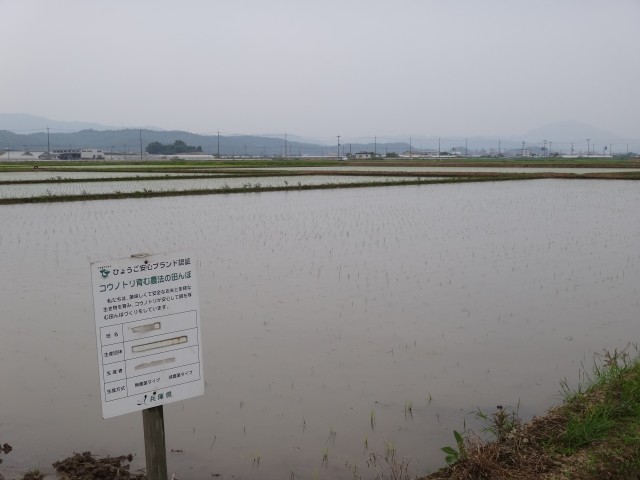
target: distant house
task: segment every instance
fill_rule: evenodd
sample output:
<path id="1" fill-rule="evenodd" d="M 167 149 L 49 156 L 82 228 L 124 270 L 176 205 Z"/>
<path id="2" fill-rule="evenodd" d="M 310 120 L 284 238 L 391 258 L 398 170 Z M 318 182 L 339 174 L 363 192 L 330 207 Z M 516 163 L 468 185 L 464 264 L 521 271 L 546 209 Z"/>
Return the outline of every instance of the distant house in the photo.
<path id="1" fill-rule="evenodd" d="M 355 158 L 358 159 L 370 159 L 374 157 L 374 152 L 370 152 L 362 151 L 360 152 L 356 152 L 355 154 Z"/>

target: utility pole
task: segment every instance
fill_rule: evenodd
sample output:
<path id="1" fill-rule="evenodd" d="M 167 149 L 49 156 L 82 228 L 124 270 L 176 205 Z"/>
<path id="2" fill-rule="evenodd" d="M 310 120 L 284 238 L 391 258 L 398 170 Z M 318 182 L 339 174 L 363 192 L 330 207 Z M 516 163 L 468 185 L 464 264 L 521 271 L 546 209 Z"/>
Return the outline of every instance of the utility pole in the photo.
<path id="1" fill-rule="evenodd" d="M 571 143 L 571 155 L 575 154 L 574 153 L 574 143 Z"/>
<path id="2" fill-rule="evenodd" d="M 47 125 L 47 159 L 50 159 L 50 135 L 49 128 Z"/>
<path id="3" fill-rule="evenodd" d="M 552 143 L 550 140 L 549 145 L 549 151 L 552 155 L 553 154 L 552 149 Z"/>
<path id="4" fill-rule="evenodd" d="M 374 158 L 377 158 L 377 136 L 374 136 Z"/>
<path id="5" fill-rule="evenodd" d="M 501 153 L 501 139 L 499 139 L 498 144 L 498 157 L 500 157 Z"/>
<path id="6" fill-rule="evenodd" d="M 412 140 L 410 136 L 410 158 L 412 158 L 412 143 L 411 145 Z"/>
<path id="7" fill-rule="evenodd" d="M 140 137 L 140 158 L 141 160 L 143 159 L 143 155 L 142 138 L 142 131 L 140 128 L 139 133 Z"/>
<path id="8" fill-rule="evenodd" d="M 468 140 L 469 139 L 465 138 L 465 157 L 468 157 Z"/>
<path id="9" fill-rule="evenodd" d="M 217 157 L 220 158 L 220 133 L 218 130 L 217 135 Z"/>
<path id="10" fill-rule="evenodd" d="M 338 160 L 340 157 L 340 135 L 337 135 L 337 141 L 338 139 L 337 148 L 338 146 L 337 154 Z"/>
<path id="11" fill-rule="evenodd" d="M 284 153 L 284 157 L 287 158 L 287 133 L 285 133 L 284 136 L 284 146 L 285 150 Z"/>
<path id="12" fill-rule="evenodd" d="M 591 155 L 590 154 L 590 138 L 587 139 L 588 145 L 587 156 Z"/>
<path id="13" fill-rule="evenodd" d="M 439 136 L 438 138 L 438 157 L 440 157 L 441 153 L 441 140 Z"/>

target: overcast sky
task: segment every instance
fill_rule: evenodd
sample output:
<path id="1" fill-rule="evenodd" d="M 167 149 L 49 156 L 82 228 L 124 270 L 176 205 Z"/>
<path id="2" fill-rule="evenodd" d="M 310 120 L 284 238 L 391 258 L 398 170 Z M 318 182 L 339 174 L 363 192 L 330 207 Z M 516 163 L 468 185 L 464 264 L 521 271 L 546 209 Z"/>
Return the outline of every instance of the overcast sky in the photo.
<path id="1" fill-rule="evenodd" d="M 0 0 L 0 112 L 28 113 L 58 120 L 83 120 L 119 126 L 156 126 L 202 133 L 212 132 L 262 134 L 288 133 L 321 138 L 414 134 L 430 136 L 517 135 L 556 121 L 576 120 L 631 138 L 640 138 L 640 0 L 110 0 Z"/>

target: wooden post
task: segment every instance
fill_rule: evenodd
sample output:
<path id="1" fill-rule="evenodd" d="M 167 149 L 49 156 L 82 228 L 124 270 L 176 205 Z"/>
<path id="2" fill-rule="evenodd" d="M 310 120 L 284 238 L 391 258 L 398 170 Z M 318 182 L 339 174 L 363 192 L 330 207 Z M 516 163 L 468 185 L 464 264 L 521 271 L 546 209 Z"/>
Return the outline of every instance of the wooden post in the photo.
<path id="1" fill-rule="evenodd" d="M 163 410 L 163 405 L 142 410 L 145 448 L 145 453 L 147 476 L 148 480 L 167 480 L 167 466 L 165 440 Z"/>

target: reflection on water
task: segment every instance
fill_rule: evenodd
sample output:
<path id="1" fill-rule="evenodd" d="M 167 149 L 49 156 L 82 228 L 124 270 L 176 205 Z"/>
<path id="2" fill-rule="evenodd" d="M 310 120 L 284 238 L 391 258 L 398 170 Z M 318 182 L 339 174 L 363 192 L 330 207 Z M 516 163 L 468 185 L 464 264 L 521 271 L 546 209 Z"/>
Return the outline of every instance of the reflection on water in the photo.
<path id="1" fill-rule="evenodd" d="M 365 458 L 365 446 L 382 453 L 386 442 L 392 442 L 399 454 L 412 457 L 411 467 L 422 474 L 443 464 L 442 446 L 453 443 L 452 429 L 462 429 L 464 415 L 478 408 L 490 411 L 498 404 L 517 405 L 524 416 L 541 413 L 557 400 L 561 378 L 577 379 L 581 362 L 590 363 L 594 350 L 619 347 L 636 338 L 640 274 L 640 191 L 635 182 L 538 180 L 534 181 L 185 197 L 0 207 L 0 297 L 3 308 L 3 333 L 0 337 L 0 379 L 3 394 L 2 439 L 15 446 L 3 465 L 9 468 L 43 467 L 75 451 L 116 454 L 134 452 L 138 466 L 144 463 L 141 415 L 137 413 L 102 421 L 89 266 L 91 260 L 122 257 L 134 253 L 191 249 L 197 256 L 203 324 L 206 395 L 164 408 L 168 443 L 169 469 L 178 477 L 203 478 L 215 473 L 242 478 L 303 478 L 352 478 L 344 463 Z"/>

